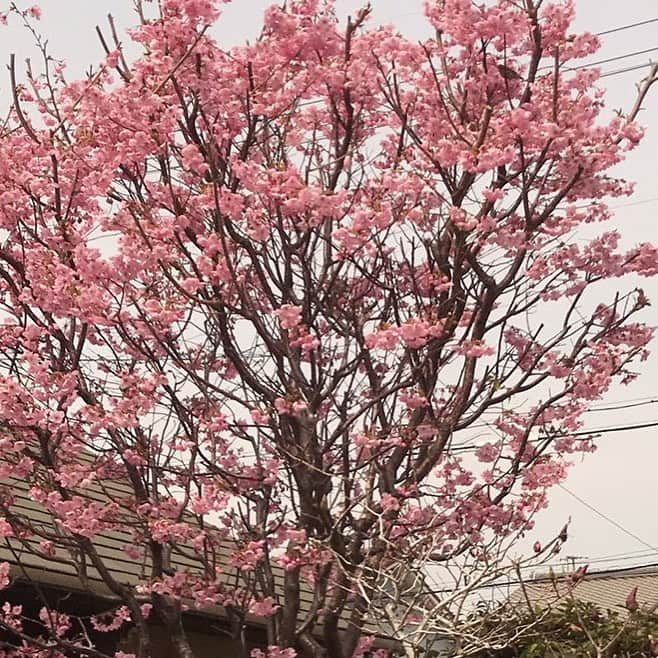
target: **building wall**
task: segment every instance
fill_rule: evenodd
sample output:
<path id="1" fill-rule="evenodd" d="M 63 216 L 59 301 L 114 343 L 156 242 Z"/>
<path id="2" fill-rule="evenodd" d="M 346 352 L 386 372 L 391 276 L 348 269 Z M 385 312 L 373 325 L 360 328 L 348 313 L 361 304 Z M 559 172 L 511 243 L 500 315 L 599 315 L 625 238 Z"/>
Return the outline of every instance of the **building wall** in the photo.
<path id="1" fill-rule="evenodd" d="M 47 602 L 52 609 L 85 618 L 106 611 L 112 607 L 112 603 L 96 596 L 68 591 L 63 588 L 44 586 L 18 581 L 0 594 L 0 604 L 22 605 L 25 616 L 38 620 L 39 609 Z M 228 635 L 225 620 L 191 613 L 185 616 L 184 625 L 194 652 L 194 658 L 241 658 L 240 645 Z M 98 650 L 111 656 L 119 650 L 129 653 L 134 652 L 137 642 L 134 628 L 128 627 L 109 633 L 97 632 L 88 624 L 87 631 Z M 150 627 L 152 647 L 151 658 L 179 658 L 165 626 L 154 622 Z M 265 643 L 264 633 L 259 627 L 248 627 L 247 638 L 250 643 L 248 649 L 262 647 Z M 27 623 L 26 631 L 37 635 L 42 632 L 42 628 L 36 625 L 33 630 Z M 0 635 L 0 645 L 3 639 L 15 643 L 17 638 L 8 636 L 5 638 Z"/>
<path id="2" fill-rule="evenodd" d="M 240 645 L 226 635 L 215 633 L 187 632 L 195 658 L 240 658 Z M 152 627 L 151 632 L 152 654 L 153 658 L 179 658 L 177 651 L 172 644 L 166 629 L 162 627 Z M 129 653 L 134 651 L 134 638 L 126 637 L 120 643 L 121 650 Z"/>

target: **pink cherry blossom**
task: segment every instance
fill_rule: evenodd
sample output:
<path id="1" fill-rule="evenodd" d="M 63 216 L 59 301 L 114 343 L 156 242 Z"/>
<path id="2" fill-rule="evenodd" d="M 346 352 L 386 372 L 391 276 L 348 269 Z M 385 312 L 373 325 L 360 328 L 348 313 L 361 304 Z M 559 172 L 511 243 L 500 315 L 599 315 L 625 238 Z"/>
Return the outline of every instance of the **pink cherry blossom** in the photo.
<path id="1" fill-rule="evenodd" d="M 296 658 L 298 654 L 295 650 L 290 648 L 286 649 L 275 646 L 270 646 L 265 652 L 255 648 L 250 654 L 251 658 Z"/>
<path id="2" fill-rule="evenodd" d="M 285 304 L 278 309 L 274 313 L 279 319 L 282 327 L 285 329 L 291 329 L 297 326 L 301 321 L 301 307 L 289 304 Z"/>
<path id="3" fill-rule="evenodd" d="M 98 580 L 117 600 L 88 621 L 95 635 L 130 628 L 145 642 L 145 618 L 183 628 L 188 611 L 212 614 L 221 606 L 235 620 L 265 619 L 270 646 L 251 651 L 255 658 L 293 658 L 317 640 L 336 658 L 383 654 L 374 639 L 401 627 L 413 645 L 422 626 L 458 639 L 470 595 L 457 586 L 428 620 L 389 604 L 391 589 L 376 591 L 379 583 L 408 571 L 422 572 L 428 560 L 461 570 L 459 582 L 487 581 L 531 524 L 575 459 L 595 450 L 586 412 L 613 389 L 639 377 L 654 331 L 642 321 L 649 299 L 637 282 L 658 275 L 658 250 L 649 242 L 632 246 L 612 209 L 634 189 L 614 173 L 643 139 L 636 117 L 653 81 L 647 80 L 627 113 L 608 111 L 598 70 L 585 66 L 600 44 L 596 35 L 573 33 L 574 2 L 430 0 L 424 4 L 428 37 L 420 44 L 392 26 L 378 25 L 367 6 L 346 20 L 333 0 L 291 0 L 266 9 L 254 40 L 230 48 L 219 40 L 224 3 L 217 0 L 166 0 L 145 4 L 129 29 L 99 26 L 105 48 L 79 80 L 52 56 L 46 75 L 15 63 L 0 147 L 0 427 L 0 537 L 20 547 L 1 567 L 0 623 L 26 639 L 15 658 L 40 654 L 46 634 L 57 657 L 98 652 L 63 606 L 43 611 L 37 621 L 10 600 L 10 578 L 35 564 Z M 8 13 L 31 27 L 41 12 L 12 5 Z M 121 555 L 140 566 L 128 580 L 113 573 Z M 248 631 L 236 652 L 249 655 Z M 520 560 L 541 559 L 541 545 Z M 184 631 L 178 652 L 189 654 Z"/>
<path id="4" fill-rule="evenodd" d="M 261 616 L 272 616 L 276 612 L 279 607 L 276 603 L 270 596 L 266 598 L 258 601 L 253 601 L 250 605 L 250 612 L 256 615 Z"/>
<path id="5" fill-rule="evenodd" d="M 0 589 L 5 589 L 9 585 L 10 581 L 10 575 L 9 577 L 10 569 L 10 564 L 6 562 L 2 562 L 0 565 Z"/>

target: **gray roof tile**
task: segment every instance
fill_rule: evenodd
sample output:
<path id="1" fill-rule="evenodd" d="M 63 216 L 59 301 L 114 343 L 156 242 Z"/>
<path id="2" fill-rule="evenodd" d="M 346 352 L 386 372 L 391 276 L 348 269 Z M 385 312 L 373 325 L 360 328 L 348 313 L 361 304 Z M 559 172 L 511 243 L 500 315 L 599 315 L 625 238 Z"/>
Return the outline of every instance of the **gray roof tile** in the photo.
<path id="1" fill-rule="evenodd" d="M 642 607 L 649 609 L 658 606 L 658 567 L 650 566 L 590 573 L 581 581 L 575 585 L 571 584 L 569 577 L 557 575 L 555 579 L 546 578 L 536 579 L 527 583 L 512 594 L 511 600 L 515 602 L 524 602 L 527 598 L 533 606 L 547 607 L 557 605 L 572 597 L 583 602 L 591 603 L 602 609 L 625 613 L 625 602 L 628 595 L 634 588 L 638 587 L 637 600 Z"/>

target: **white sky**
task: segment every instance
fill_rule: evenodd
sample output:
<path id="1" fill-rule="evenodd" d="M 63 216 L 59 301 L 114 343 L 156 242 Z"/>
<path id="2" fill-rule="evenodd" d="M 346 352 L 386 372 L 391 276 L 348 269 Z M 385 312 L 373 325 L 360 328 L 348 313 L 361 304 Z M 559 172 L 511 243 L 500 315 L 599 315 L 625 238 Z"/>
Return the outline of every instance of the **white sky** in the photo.
<path id="1" fill-rule="evenodd" d="M 658 489 L 658 428 L 606 434 L 599 440 L 599 450 L 574 468 L 566 484 L 571 491 L 656 549 L 651 552 L 644 544 L 621 531 L 560 489 L 554 491 L 550 508 L 539 517 L 536 535 L 540 538 L 557 533 L 568 517 L 572 519 L 570 538 L 563 555 L 585 556 L 590 559 L 621 554 L 607 562 L 593 563 L 592 567 L 608 568 L 636 563 L 658 563 L 658 514 L 654 513 L 653 501 Z M 108 11 L 114 15 L 120 27 L 132 23 L 132 0 L 40 0 L 43 11 L 42 27 L 52 53 L 67 60 L 75 74 L 99 59 L 101 52 L 94 30 L 95 24 L 103 25 Z M 629 244 L 647 240 L 658 243 L 658 173 L 655 162 L 658 151 L 658 90 L 657 86 L 646 103 L 640 120 L 648 129 L 647 138 L 618 171 L 619 175 L 637 182 L 636 194 L 615 212 L 617 225 Z M 593 428 L 658 421 L 658 341 L 654 344 L 655 356 L 642 366 L 644 375 L 632 386 L 612 391 L 607 399 L 610 403 L 655 396 L 656 403 L 622 410 L 592 413 L 588 425 Z M 653 0 L 602 1 L 598 0 L 576 0 L 578 28 L 597 32 L 658 17 L 658 4 Z M 257 35 L 263 9 L 271 0 L 237 0 L 228 6 L 215 34 L 228 46 Z M 419 38 L 426 34 L 421 0 L 372 0 L 376 20 L 395 23 L 407 36 Z M 658 46 L 658 22 L 604 37 L 604 47 L 593 59 L 598 60 Z M 643 75 L 641 70 L 605 78 L 610 108 L 628 108 L 633 101 L 634 84 Z M 0 31 L 0 63 L 8 62 L 10 53 L 15 52 L 18 63 L 34 53 L 29 35 L 11 26 Z M 656 304 L 643 315 L 646 322 L 658 326 L 658 279 L 642 285 Z M 652 55 L 658 60 L 658 51 L 603 65 L 604 70 L 611 71 L 646 62 Z M 344 15 L 362 5 L 358 0 L 337 0 L 337 8 Z M 8 74 L 0 74 L 0 98 L 6 103 Z M 629 559 L 629 554 L 643 549 L 647 554 Z M 18 2 L 19 6 L 29 6 L 32 2 Z"/>

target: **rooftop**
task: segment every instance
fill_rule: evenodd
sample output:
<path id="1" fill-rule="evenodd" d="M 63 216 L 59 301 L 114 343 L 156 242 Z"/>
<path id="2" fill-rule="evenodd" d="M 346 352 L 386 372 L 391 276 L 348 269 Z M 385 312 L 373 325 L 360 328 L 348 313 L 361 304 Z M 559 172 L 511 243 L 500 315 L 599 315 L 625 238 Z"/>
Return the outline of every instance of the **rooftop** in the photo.
<path id="1" fill-rule="evenodd" d="M 548 607 L 557 605 L 571 598 L 587 603 L 591 603 L 602 609 L 624 613 L 626 598 L 633 589 L 637 587 L 637 601 L 640 606 L 651 611 L 658 607 L 658 564 L 647 565 L 587 573 L 586 577 L 575 584 L 567 574 L 557 574 L 553 577 L 547 576 L 539 577 L 525 583 L 512 594 L 512 601 L 529 602 L 534 606 Z"/>

